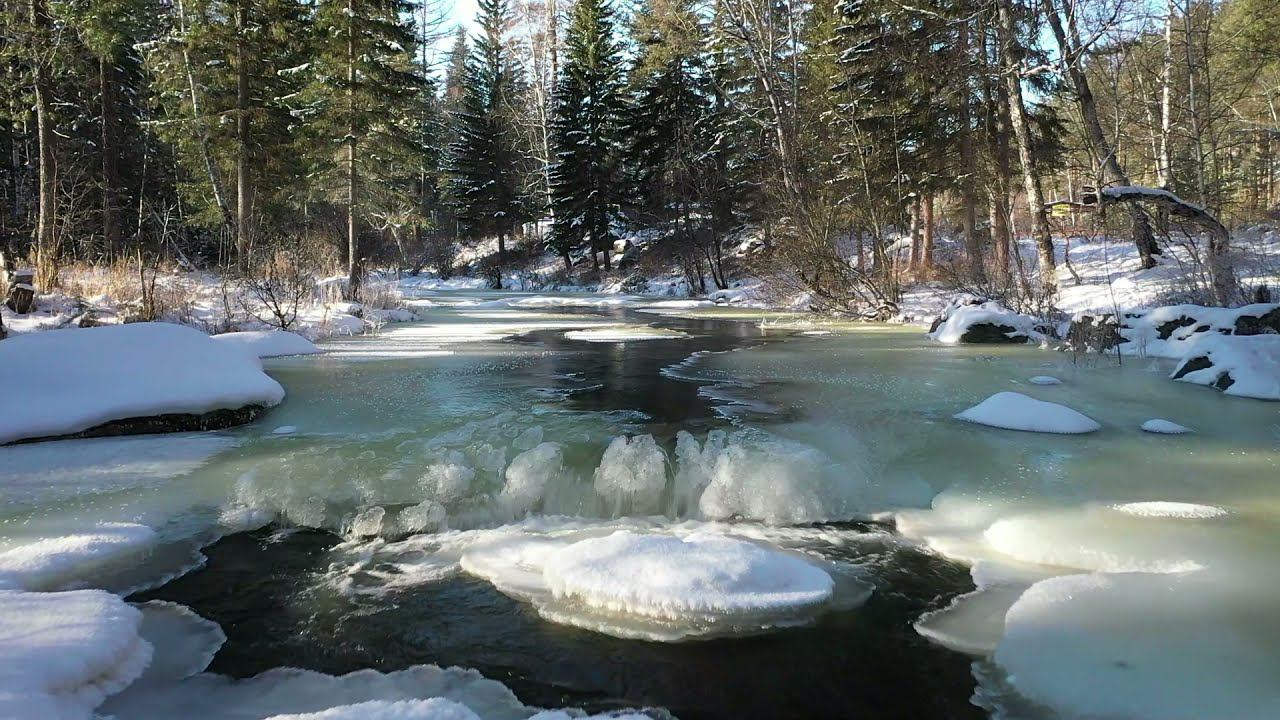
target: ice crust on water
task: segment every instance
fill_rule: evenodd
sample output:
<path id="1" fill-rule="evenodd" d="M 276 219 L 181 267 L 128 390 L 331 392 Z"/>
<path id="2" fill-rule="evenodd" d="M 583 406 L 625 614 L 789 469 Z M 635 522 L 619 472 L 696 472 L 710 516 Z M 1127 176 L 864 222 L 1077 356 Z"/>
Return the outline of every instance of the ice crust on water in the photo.
<path id="1" fill-rule="evenodd" d="M 1088 417 L 1064 405 L 1038 400 L 1019 393 L 1006 391 L 995 394 L 977 405 L 955 415 L 956 419 L 998 428 L 1023 431 L 1064 434 L 1080 434 L 1093 432 L 1101 428 L 1100 424 Z"/>
<path id="2" fill-rule="evenodd" d="M 91 711 L 109 695 L 118 692 L 141 674 L 151 658 L 152 647 L 138 635 L 143 614 L 113 594 L 97 590 L 43 593 L 0 590 L 0 717 L 51 720 L 88 720 Z"/>
<path id="3" fill-rule="evenodd" d="M 271 331 L 250 331 L 226 333 L 210 336 L 216 341 L 242 349 L 260 358 L 278 357 L 283 356 L 316 354 L 324 352 L 309 340 L 295 333 L 279 330 Z"/>
<path id="4" fill-rule="evenodd" d="M 52 590 L 65 588 L 78 582 L 85 574 L 135 562 L 151 550 L 156 543 L 157 534 L 151 527 L 134 523 L 101 523 L 82 531 L 60 536 L 47 537 L 9 547 L 0 553 L 0 589 L 7 588 L 34 590 Z"/>
<path id="5" fill-rule="evenodd" d="M 30 408 L 29 412 L 0 414 L 0 444 L 25 439 L 72 434 L 110 421 L 172 413 L 201 414 L 221 409 L 236 409 L 251 405 L 275 406 L 285 397 L 282 386 L 263 372 L 260 360 L 238 348 L 211 340 L 206 334 L 184 326 L 162 323 L 140 323 L 24 334 L 0 344 L 0 365 L 13 380 L 6 391 L 6 402 L 13 407 Z"/>
<path id="6" fill-rule="evenodd" d="M 139 634 L 154 648 L 151 663 L 132 687 L 178 681 L 204 671 L 226 640 L 226 635 L 216 623 L 201 617 L 185 606 L 165 601 L 154 600 L 136 605 L 142 616 Z"/>
<path id="7" fill-rule="evenodd" d="M 1141 430 L 1149 433 L 1160 434 L 1185 434 L 1193 432 L 1191 429 L 1168 420 L 1160 419 L 1151 419 L 1142 423 Z"/>
<path id="8" fill-rule="evenodd" d="M 572 340 L 603 343 L 610 343 L 672 339 L 680 339 L 689 337 L 686 333 L 676 330 L 647 326 L 617 326 L 579 330 L 573 330 L 565 332 L 565 337 Z"/>
<path id="9" fill-rule="evenodd" d="M 316 712 L 275 715 L 266 720 L 483 720 L 464 705 L 444 698 L 431 698 L 424 700 L 382 701 L 378 700 L 332 708 Z"/>
<path id="10" fill-rule="evenodd" d="M 1008 674 L 1008 682 L 1023 695 L 1069 718 L 1124 718 L 1132 720 L 1202 720 L 1209 718 L 1260 720 L 1280 717 L 1280 654 L 1276 653 L 1280 637 L 1274 618 L 1274 587 L 1236 588 L 1205 572 L 1178 574 L 1131 573 L 1070 575 L 1041 581 L 1026 591 L 1007 613 L 1005 631 L 993 658 Z"/>

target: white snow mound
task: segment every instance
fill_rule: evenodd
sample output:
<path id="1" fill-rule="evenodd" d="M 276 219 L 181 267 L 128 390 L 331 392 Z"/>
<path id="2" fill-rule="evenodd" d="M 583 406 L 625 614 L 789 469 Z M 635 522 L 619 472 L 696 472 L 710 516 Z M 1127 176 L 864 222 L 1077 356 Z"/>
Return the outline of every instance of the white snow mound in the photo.
<path id="1" fill-rule="evenodd" d="M 317 354 L 323 351 L 309 340 L 295 333 L 278 330 L 273 331 L 251 331 L 226 333 L 210 336 L 216 341 L 241 348 L 261 358 L 297 355 Z"/>
<path id="2" fill-rule="evenodd" d="M 0 718 L 83 719 L 109 695 L 119 691 L 139 676 L 151 659 L 152 647 L 138 635 L 142 614 L 115 595 L 97 589 L 57 593 L 0 592 Z"/>
<path id="3" fill-rule="evenodd" d="M 1143 431 L 1156 434 L 1181 434 L 1192 433 L 1191 429 L 1168 420 L 1162 419 L 1150 419 L 1141 424 L 1141 428 Z"/>
<path id="4" fill-rule="evenodd" d="M 168 323 L 141 323 L 24 334 L 0 343 L 0 364 L 7 376 L 5 405 L 25 409 L 21 412 L 0 413 L 0 444 L 24 439 L 65 435 L 86 430 L 110 421 L 168 414 L 199 414 L 254 405 L 275 406 L 285 397 L 282 386 L 263 372 L 260 360 L 231 345 L 220 343 L 191 328 Z"/>
<path id="5" fill-rule="evenodd" d="M 1063 434 L 1080 434 L 1092 432 L 1101 428 L 1100 424 L 1088 417 L 1064 405 L 1038 400 L 1019 393 L 1006 391 L 995 394 L 977 405 L 955 415 L 956 419 L 994 427 L 1013 430 Z"/>
<path id="6" fill-rule="evenodd" d="M 571 598 L 602 610 L 662 619 L 679 619 L 687 614 L 764 614 L 816 606 L 831 599 L 834 584 L 829 574 L 799 558 L 743 541 L 710 534 L 697 534 L 682 538 L 620 531 L 606 537 L 580 541 L 548 557 L 543 574 L 555 597 Z"/>
<path id="7" fill-rule="evenodd" d="M 1032 384 L 1044 386 L 1053 386 L 1062 384 L 1062 381 L 1056 377 L 1044 375 L 1030 377 L 1027 381 Z"/>

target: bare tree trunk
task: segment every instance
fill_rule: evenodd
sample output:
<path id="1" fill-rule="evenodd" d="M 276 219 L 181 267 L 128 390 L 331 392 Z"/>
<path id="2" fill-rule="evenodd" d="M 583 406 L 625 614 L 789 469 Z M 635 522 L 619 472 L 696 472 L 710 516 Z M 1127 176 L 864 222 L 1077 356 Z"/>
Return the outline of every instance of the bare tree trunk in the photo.
<path id="1" fill-rule="evenodd" d="M 980 239 L 977 232 L 976 199 L 974 183 L 975 164 L 974 159 L 970 81 L 971 77 L 970 40 L 968 23 L 962 21 L 958 28 L 958 61 L 964 64 L 961 73 L 961 96 L 959 100 L 960 157 L 961 161 L 960 191 L 962 203 L 962 232 L 966 249 L 970 276 L 980 282 L 986 278 Z M 931 244 L 932 230 L 931 219 L 926 222 L 926 236 Z M 932 197 L 926 199 L 928 215 L 932 216 Z"/>
<path id="2" fill-rule="evenodd" d="M 102 227 L 104 248 L 108 257 L 115 258 L 121 256 L 121 230 L 119 200 L 119 182 L 118 159 L 120 152 L 118 145 L 118 120 L 115 96 L 114 67 L 113 57 L 103 56 L 98 59 L 101 125 L 100 132 L 100 148 L 103 186 L 102 197 Z"/>
<path id="3" fill-rule="evenodd" d="M 52 95 L 50 71 L 50 35 L 52 23 L 45 0 L 29 0 L 29 17 L 33 33 L 34 97 L 37 122 L 38 164 L 38 210 L 36 230 L 36 287 L 46 290 L 54 286 L 57 280 L 58 251 L 54 225 L 55 221 L 57 188 L 55 142 L 50 106 Z"/>
<path id="4" fill-rule="evenodd" d="M 237 195 L 236 218 L 236 247 L 238 263 L 242 271 L 248 271 L 251 250 L 251 231 L 252 193 L 250 179 L 249 136 L 250 132 L 249 93 L 249 73 L 246 35 L 248 31 L 248 0 L 238 0 L 236 8 L 236 76 L 237 80 L 236 103 L 236 189 Z"/>
<path id="5" fill-rule="evenodd" d="M 359 302 L 362 274 L 358 229 L 358 177 L 356 157 L 358 129 L 355 122 L 356 41 L 354 0 L 347 0 L 347 65 L 348 101 L 347 182 L 348 297 L 352 301 Z"/>
<path id="6" fill-rule="evenodd" d="M 1172 124 L 1172 102 L 1171 95 L 1173 60 L 1173 48 L 1172 35 L 1175 7 L 1174 0 L 1167 0 L 1161 76 L 1159 148 L 1157 163 L 1157 179 L 1161 188 L 1172 189 L 1172 167 L 1170 155 L 1170 140 Z"/>
<path id="7" fill-rule="evenodd" d="M 997 280 L 1002 282 L 1008 279 L 1010 267 L 1010 248 L 1012 241 L 1010 222 L 1010 169 L 1008 117 L 1009 111 L 1007 97 L 995 85 L 994 81 L 988 80 L 984 87 L 984 99 L 987 107 L 986 118 L 986 134 L 987 148 L 992 164 L 989 211 L 989 217 L 994 255 L 994 266 Z"/>
<path id="8" fill-rule="evenodd" d="M 204 118 L 201 114 L 199 95 L 189 49 L 186 41 L 187 29 L 183 0 L 176 0 L 176 7 L 179 17 L 179 29 L 183 36 L 182 57 L 191 103 L 191 114 L 203 162 L 210 185 L 211 192 L 222 217 L 224 225 L 233 234 L 235 230 L 232 213 L 226 201 L 222 183 L 210 154 L 208 131 Z"/>
<path id="9" fill-rule="evenodd" d="M 1037 247 L 1041 282 L 1047 289 L 1056 290 L 1056 262 L 1045 207 L 1044 196 L 1032 139 L 1029 121 L 1021 87 L 1020 69 L 1024 53 L 1016 38 L 1016 25 L 1010 0 L 997 0 L 997 27 L 1002 47 L 1003 73 L 1009 102 L 1011 123 L 1022 167 L 1031 225 L 1031 235 Z"/>
<path id="10" fill-rule="evenodd" d="M 922 236 L 920 261 L 916 269 L 918 273 L 926 277 L 933 272 L 933 256 L 935 227 L 934 212 L 934 204 L 935 200 L 932 195 L 927 195 L 922 199 L 921 212 Z M 972 218 L 974 214 L 974 207 L 969 207 L 966 211 Z M 979 267 L 982 261 L 979 257 Z"/>
<path id="11" fill-rule="evenodd" d="M 1115 150 L 1103 130 L 1089 82 L 1082 65 L 1087 49 L 1082 46 L 1074 19 L 1075 7 L 1074 0 L 1067 0 L 1068 25 L 1064 27 L 1056 0 L 1046 0 L 1048 21 L 1059 47 L 1063 64 L 1074 89 L 1087 136 L 1105 176 L 1124 187 L 1132 184 L 1118 161 Z M 1138 250 L 1142 269 L 1153 268 L 1156 263 L 1154 257 L 1160 250 L 1155 241 L 1148 218 L 1142 208 L 1135 204 L 1130 204 L 1129 209 L 1133 239 Z"/>

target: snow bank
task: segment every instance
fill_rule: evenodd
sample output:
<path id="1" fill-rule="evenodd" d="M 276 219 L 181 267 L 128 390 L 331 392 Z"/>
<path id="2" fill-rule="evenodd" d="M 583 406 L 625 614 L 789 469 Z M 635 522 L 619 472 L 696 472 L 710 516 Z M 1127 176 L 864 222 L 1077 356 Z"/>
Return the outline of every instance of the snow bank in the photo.
<path id="1" fill-rule="evenodd" d="M 213 340 L 245 349 L 260 358 L 321 353 L 323 351 L 307 339 L 295 333 L 276 330 L 278 331 L 249 331 L 225 333 L 211 336 Z"/>
<path id="2" fill-rule="evenodd" d="M 1044 336 L 1036 330 L 1036 320 L 1029 316 L 1014 312 L 993 301 L 987 301 L 968 295 L 962 295 L 950 303 L 935 321 L 930 333 L 932 339 L 947 344 L 970 343 L 1022 343 L 1041 340 Z"/>
<path id="3" fill-rule="evenodd" d="M 1100 424 L 1075 410 L 1059 404 L 1038 400 L 1019 393 L 1006 391 L 995 394 L 977 405 L 955 415 L 956 419 L 999 428 L 1024 431 L 1065 434 L 1080 434 L 1092 432 L 1101 428 Z"/>
<path id="4" fill-rule="evenodd" d="M 1073 575 L 1043 580 L 1026 591 L 1007 613 L 1005 633 L 995 652 L 995 661 L 1009 673 L 1008 682 L 1020 693 L 1069 717 L 1126 718 L 1136 720 L 1201 720 L 1205 718 L 1260 720 L 1280 717 L 1280 669 L 1273 601 L 1264 593 L 1235 591 L 1203 573 L 1164 575 L 1134 573 Z"/>
<path id="5" fill-rule="evenodd" d="M 1191 429 L 1168 420 L 1162 419 L 1151 419 L 1142 423 L 1141 428 L 1143 431 L 1156 434 L 1181 434 L 1192 433 Z"/>
<path id="6" fill-rule="evenodd" d="M 30 590 L 49 590 L 60 589 L 75 581 L 85 573 L 129 564 L 146 555 L 155 546 L 157 535 L 153 529 L 144 525 L 129 523 L 101 523 L 87 530 L 63 536 L 50 537 L 14 546 L 0 553 L 0 588 L 18 588 Z"/>
<path id="7" fill-rule="evenodd" d="M 22 410 L 0 414 L 0 444 L 26 439 L 74 434 L 112 421 L 169 414 L 200 415 L 214 411 L 276 405 L 284 398 L 284 388 L 264 373 L 259 360 L 234 347 L 214 341 L 196 330 L 166 323 L 143 323 L 117 326 L 47 332 L 22 335 L 0 343 L 0 363 L 10 381 L 6 387 L 6 406 Z"/>
<path id="8" fill-rule="evenodd" d="M 1171 375 L 1174 379 L 1223 389 L 1224 394 L 1268 400 L 1280 400 L 1280 335 L 1230 336 L 1211 334 L 1200 338 L 1187 350 L 1184 358 Z"/>
<path id="9" fill-rule="evenodd" d="M 109 695 L 118 691 L 138 677 L 151 659 L 152 648 L 138 634 L 142 614 L 114 595 L 96 589 L 57 593 L 0 592 L 0 717 L 51 720 L 84 720 Z"/>
<path id="10" fill-rule="evenodd" d="M 1077 348 L 1104 352 L 1118 347 L 1120 354 L 1182 360 L 1200 339 L 1224 335 L 1245 336 L 1280 332 L 1280 303 L 1246 305 L 1233 308 L 1211 307 L 1187 304 L 1165 306 L 1123 312 L 1118 320 L 1113 313 L 1077 313 L 1067 337 Z"/>

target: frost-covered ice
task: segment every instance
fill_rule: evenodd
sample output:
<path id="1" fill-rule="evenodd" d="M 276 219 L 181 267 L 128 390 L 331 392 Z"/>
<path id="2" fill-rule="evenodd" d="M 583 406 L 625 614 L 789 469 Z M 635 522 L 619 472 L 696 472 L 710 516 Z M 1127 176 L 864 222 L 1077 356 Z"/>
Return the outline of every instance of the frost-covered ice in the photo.
<path id="1" fill-rule="evenodd" d="M 1029 377 L 1028 381 L 1032 384 L 1044 386 L 1053 386 L 1062 384 L 1062 381 L 1056 377 L 1044 375 Z"/>
<path id="2" fill-rule="evenodd" d="M 133 686 L 154 685 L 181 680 L 204 671 L 226 640 L 226 635 L 216 623 L 201 617 L 185 606 L 165 601 L 154 600 L 136 605 L 143 615 L 138 634 L 153 647 L 152 661 Z"/>
<path id="3" fill-rule="evenodd" d="M 1100 424 L 1088 417 L 1064 405 L 1038 400 L 1019 393 L 1006 391 L 995 394 L 977 405 L 955 415 L 956 419 L 999 428 L 1034 432 L 1068 434 L 1080 434 L 1093 432 L 1101 428 Z"/>
<path id="4" fill-rule="evenodd" d="M 286 425 L 275 428 L 272 432 L 273 435 L 286 435 L 295 433 L 297 431 L 297 427 L 292 425 Z"/>
<path id="5" fill-rule="evenodd" d="M 1143 431 L 1156 434 L 1184 434 L 1192 432 L 1191 429 L 1168 420 L 1163 419 L 1153 418 L 1142 423 L 1141 428 Z"/>
<path id="6" fill-rule="evenodd" d="M 22 334 L 0 344 L 0 365 L 11 380 L 6 389 L 6 405 L 26 410 L 0 414 L 0 444 L 26 439 L 72 434 L 114 420 L 174 413 L 201 414 L 221 409 L 236 409 L 251 405 L 274 406 L 284 398 L 284 388 L 263 372 L 260 360 L 239 349 L 216 342 L 194 329 L 166 323 L 142 323 L 116 326 Z"/>
<path id="7" fill-rule="evenodd" d="M 643 514 L 656 511 L 659 500 L 667 483 L 666 456 L 651 434 L 629 438 L 625 436 L 614 439 L 605 451 L 594 477 L 594 486 L 598 494 L 619 511 L 626 509 L 632 514 Z"/>
<path id="8" fill-rule="evenodd" d="M 119 567 L 139 560 L 155 545 L 157 534 L 151 527 L 134 523 L 101 523 L 67 535 L 50 537 L 11 545 L 0 553 L 0 588 L 18 588 L 30 590 L 47 590 L 60 589 L 73 584 L 84 575 L 111 567 Z"/>
<path id="9" fill-rule="evenodd" d="M 295 333 L 279 330 L 273 331 L 249 331 L 225 333 L 211 336 L 214 341 L 242 348 L 260 358 L 316 354 L 324 352 L 309 340 Z"/>
<path id="10" fill-rule="evenodd" d="M 142 614 L 115 595 L 93 589 L 49 594 L 0 590 L 0 717 L 36 720 L 87 720 L 92 710 L 111 694 L 119 691 L 140 675 L 151 659 L 152 647 L 138 635 Z"/>
<path id="11" fill-rule="evenodd" d="M 412 700 L 388 701 L 376 700 L 307 713 L 274 715 L 266 720 L 483 720 L 463 704 L 442 698 L 430 698 L 425 700 Z"/>
<path id="12" fill-rule="evenodd" d="M 993 658 L 1008 674 L 1008 682 L 1023 695 L 1070 718 L 1123 718 L 1137 720 L 1202 720 L 1206 718 L 1261 720 L 1280 717 L 1280 653 L 1280 627 L 1274 622 L 1274 600 L 1266 588 L 1236 589 L 1205 573 L 1171 574 L 1126 573 L 1070 575 L 1041 581 L 1026 591 L 1007 613 L 1005 631 Z"/>
<path id="13" fill-rule="evenodd" d="M 1144 501 L 1119 504 L 1112 506 L 1115 510 L 1132 515 L 1143 517 L 1181 518 L 1188 519 L 1205 519 L 1222 517 L 1228 515 L 1229 511 L 1225 508 L 1209 505 L 1182 502 L 1160 501 Z"/>
<path id="14" fill-rule="evenodd" d="M 681 331 L 649 326 L 614 326 L 591 329 L 566 331 L 565 337 L 574 340 L 603 343 L 618 343 L 623 342 L 688 338 L 687 334 Z"/>
<path id="15" fill-rule="evenodd" d="M 1226 336 L 1206 333 L 1186 349 L 1182 361 L 1171 375 L 1181 381 L 1219 387 L 1225 394 L 1267 400 L 1280 400 L 1280 335 Z M 1207 362 L 1207 366 L 1199 369 L 1192 363 Z"/>
<path id="16" fill-rule="evenodd" d="M 859 604 L 871 590 L 865 583 L 845 576 L 840 591 L 832 575 L 814 562 L 763 543 L 728 536 L 695 526 L 666 531 L 656 528 L 589 525 L 498 529 L 456 541 L 462 570 L 492 583 L 498 590 L 531 603 L 545 619 L 617 636 L 668 642 L 697 637 L 757 633 L 767 628 L 805 623 L 838 601 L 844 606 Z"/>

